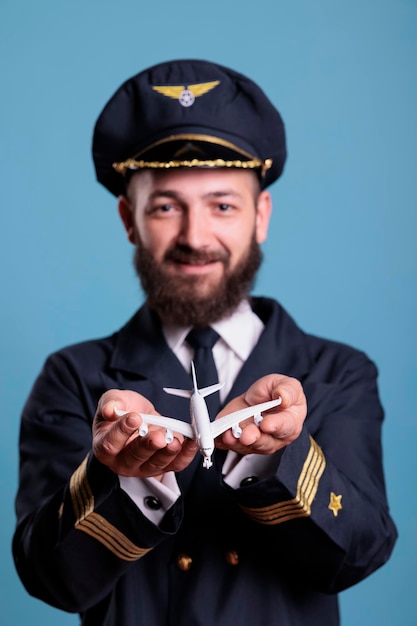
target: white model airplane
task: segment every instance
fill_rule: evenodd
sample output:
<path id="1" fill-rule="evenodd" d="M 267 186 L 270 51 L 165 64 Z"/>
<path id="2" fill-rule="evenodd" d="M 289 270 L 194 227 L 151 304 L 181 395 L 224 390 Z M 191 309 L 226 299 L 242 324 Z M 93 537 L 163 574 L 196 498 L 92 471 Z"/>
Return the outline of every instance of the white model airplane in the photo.
<path id="1" fill-rule="evenodd" d="M 233 412 L 211 422 L 206 402 L 204 398 L 220 389 L 224 383 L 215 384 L 201 389 L 198 389 L 194 364 L 192 361 L 193 390 L 187 390 L 168 388 L 163 388 L 167 393 L 190 399 L 191 424 L 173 418 L 140 413 L 143 421 L 139 429 L 139 436 L 145 436 L 148 432 L 148 424 L 166 428 L 165 442 L 169 443 L 173 440 L 174 432 L 182 433 L 186 438 L 198 440 L 200 451 L 204 458 L 203 467 L 209 469 L 212 465 L 211 457 L 214 451 L 214 439 L 231 427 L 234 437 L 239 438 L 242 432 L 239 423 L 253 416 L 255 424 L 259 425 L 263 418 L 261 413 L 281 404 L 281 398 L 265 402 Z"/>

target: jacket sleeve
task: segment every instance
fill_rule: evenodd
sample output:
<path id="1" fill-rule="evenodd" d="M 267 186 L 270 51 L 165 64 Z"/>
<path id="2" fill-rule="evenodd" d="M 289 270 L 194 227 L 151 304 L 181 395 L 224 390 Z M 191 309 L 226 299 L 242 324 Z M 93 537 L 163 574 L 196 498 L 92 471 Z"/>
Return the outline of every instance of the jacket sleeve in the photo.
<path id="1" fill-rule="evenodd" d="M 18 573 L 28 592 L 54 606 L 70 612 L 80 612 L 96 604 L 109 593 L 117 581 L 137 559 L 141 558 L 166 538 L 176 533 L 182 514 L 182 503 L 181 499 L 170 509 L 159 526 L 153 525 L 137 508 L 131 499 L 120 487 L 118 477 L 96 459 L 91 452 L 91 425 L 97 401 L 86 388 L 69 361 L 60 353 L 49 358 L 30 395 L 23 412 L 20 437 L 20 485 L 16 500 L 17 525 L 13 541 L 13 553 Z M 102 388 L 96 393 L 101 396 Z"/>
<path id="2" fill-rule="evenodd" d="M 383 413 L 378 397 L 375 366 L 362 353 L 352 351 L 342 366 L 334 362 L 325 377 L 309 376 L 303 384 L 308 403 L 308 413 L 301 436 L 284 450 L 276 474 L 272 477 L 232 492 L 244 513 L 262 533 L 269 550 L 270 557 L 285 566 L 289 574 L 318 590 L 331 593 L 344 589 L 360 581 L 386 562 L 393 548 L 397 535 L 396 529 L 388 510 L 382 465 L 381 432 Z"/>

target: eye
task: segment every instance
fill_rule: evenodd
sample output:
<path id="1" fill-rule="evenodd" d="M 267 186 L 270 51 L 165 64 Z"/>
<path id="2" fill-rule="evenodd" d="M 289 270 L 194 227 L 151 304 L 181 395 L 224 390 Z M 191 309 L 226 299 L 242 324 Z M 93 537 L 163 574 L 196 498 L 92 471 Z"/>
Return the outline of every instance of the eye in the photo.
<path id="1" fill-rule="evenodd" d="M 227 212 L 232 210 L 232 206 L 230 204 L 224 203 L 220 203 L 218 206 L 219 211 L 223 212 Z"/>
<path id="2" fill-rule="evenodd" d="M 175 206 L 171 203 L 163 203 L 159 204 L 151 205 L 148 210 L 148 214 L 157 216 L 160 215 L 166 215 L 174 211 L 175 210 Z"/>

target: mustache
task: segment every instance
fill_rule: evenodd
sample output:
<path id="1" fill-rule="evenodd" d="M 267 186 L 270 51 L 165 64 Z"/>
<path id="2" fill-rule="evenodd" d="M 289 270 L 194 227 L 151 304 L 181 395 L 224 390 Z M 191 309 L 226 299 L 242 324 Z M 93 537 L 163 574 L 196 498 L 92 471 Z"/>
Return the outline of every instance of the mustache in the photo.
<path id="1" fill-rule="evenodd" d="M 227 250 L 197 250 L 185 245 L 176 244 L 165 253 L 164 260 L 178 263 L 191 264 L 196 265 L 220 261 L 226 264 L 229 262 L 230 254 Z"/>

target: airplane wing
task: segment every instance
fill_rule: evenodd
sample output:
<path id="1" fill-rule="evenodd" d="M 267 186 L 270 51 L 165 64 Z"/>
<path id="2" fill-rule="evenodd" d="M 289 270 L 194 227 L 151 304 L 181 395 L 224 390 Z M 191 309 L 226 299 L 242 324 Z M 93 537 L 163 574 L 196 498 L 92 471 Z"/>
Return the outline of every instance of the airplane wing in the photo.
<path id="1" fill-rule="evenodd" d="M 167 431 L 171 431 L 180 433 L 190 439 L 194 439 L 194 432 L 190 424 L 170 417 L 139 413 L 143 420 L 142 424 L 139 428 L 139 432 L 143 437 L 147 432 L 147 424 L 158 426 L 167 429 Z"/>
<path id="2" fill-rule="evenodd" d="M 217 419 L 210 423 L 211 431 L 214 439 L 228 429 L 238 425 L 241 421 L 254 416 L 256 424 L 260 422 L 262 418 L 261 413 L 281 404 L 281 398 L 278 399 L 255 405 L 230 413 L 222 417 Z"/>

